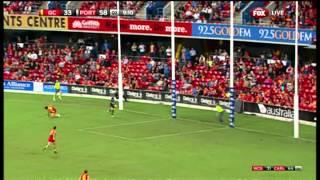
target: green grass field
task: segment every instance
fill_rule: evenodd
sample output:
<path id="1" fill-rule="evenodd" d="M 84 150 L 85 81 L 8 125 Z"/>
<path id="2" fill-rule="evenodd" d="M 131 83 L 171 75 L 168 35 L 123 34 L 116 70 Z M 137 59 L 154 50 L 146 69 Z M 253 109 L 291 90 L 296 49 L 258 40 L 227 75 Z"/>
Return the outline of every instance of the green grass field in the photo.
<path id="1" fill-rule="evenodd" d="M 116 111 L 115 117 L 111 117 L 107 110 L 108 100 L 73 97 L 63 97 L 63 101 L 52 102 L 52 96 L 10 93 L 4 93 L 4 147 L 4 171 L 6 180 L 51 179 L 78 179 L 83 169 L 88 169 L 91 180 L 136 179 L 160 180 L 193 179 L 215 179 L 222 180 L 233 179 L 242 180 L 263 179 L 267 180 L 280 179 L 314 180 L 316 171 L 315 128 L 301 125 L 301 140 L 292 138 L 293 132 L 292 123 L 284 122 L 252 116 L 239 114 L 236 115 L 236 129 L 231 129 L 226 124 L 221 124 L 217 121 L 215 112 L 178 107 L 177 111 L 179 119 L 175 120 L 170 119 L 170 107 L 163 105 L 154 105 L 130 102 L 124 104 L 125 111 Z M 294 172 L 251 172 L 251 165 L 298 165 L 303 166 L 303 170 Z M 58 155 L 51 151 L 43 152 L 42 147 L 46 145 L 49 132 L 53 125 L 57 125 L 57 135 Z M 57 108 L 62 117 L 57 119 L 49 119 L 44 108 L 48 104 L 54 104 Z M 227 113 L 224 120 L 227 121 Z"/>

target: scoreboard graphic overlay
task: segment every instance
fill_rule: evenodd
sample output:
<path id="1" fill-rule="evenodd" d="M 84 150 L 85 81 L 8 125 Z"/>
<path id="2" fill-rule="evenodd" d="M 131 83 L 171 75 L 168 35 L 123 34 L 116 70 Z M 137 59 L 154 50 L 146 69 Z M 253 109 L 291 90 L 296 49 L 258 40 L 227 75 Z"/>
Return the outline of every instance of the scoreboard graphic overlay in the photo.
<path id="1" fill-rule="evenodd" d="M 132 16 L 134 15 L 134 11 L 132 10 L 119 10 L 119 14 L 117 10 L 118 9 L 109 9 L 91 10 L 72 9 L 60 10 L 55 10 L 43 9 L 39 11 L 39 15 L 42 16 L 119 16 Z"/>
<path id="2" fill-rule="evenodd" d="M 304 168 L 301 166 L 289 166 L 279 165 L 273 166 L 257 165 L 253 165 L 252 167 L 252 171 L 300 171 Z"/>

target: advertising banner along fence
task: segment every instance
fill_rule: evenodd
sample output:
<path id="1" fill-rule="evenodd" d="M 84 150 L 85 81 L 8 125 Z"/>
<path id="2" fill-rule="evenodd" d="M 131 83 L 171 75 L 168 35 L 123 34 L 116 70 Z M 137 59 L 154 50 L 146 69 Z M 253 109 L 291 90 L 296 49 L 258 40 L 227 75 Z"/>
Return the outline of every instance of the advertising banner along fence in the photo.
<path id="1" fill-rule="evenodd" d="M 4 89 L 18 90 L 33 91 L 34 89 L 33 82 L 29 82 L 17 81 L 4 80 L 3 85 Z"/>
<path id="2" fill-rule="evenodd" d="M 55 92 L 54 85 L 55 84 L 48 83 L 44 83 L 43 86 L 43 92 Z M 60 89 L 62 93 L 69 93 L 69 90 L 67 85 L 62 85 L 61 84 Z"/>
<path id="3" fill-rule="evenodd" d="M 171 35 L 171 23 L 166 21 L 167 22 L 161 21 L 140 20 L 122 20 L 121 23 L 121 31 L 124 32 L 135 33 L 152 34 L 167 35 Z M 192 27 L 191 23 L 183 23 L 175 22 L 175 29 L 176 35 L 187 36 L 191 36 L 192 34 Z"/>
<path id="4" fill-rule="evenodd" d="M 293 119 L 294 115 L 294 110 L 290 108 L 275 106 L 263 104 L 259 104 L 255 103 L 244 102 L 244 109 L 242 110 L 249 112 L 259 113 L 263 114 L 268 115 L 285 118 Z M 307 120 L 308 121 L 315 122 L 316 120 L 316 114 L 315 112 L 303 111 L 299 111 L 299 119 Z"/>
<path id="5" fill-rule="evenodd" d="M 258 26 L 254 26 L 234 25 L 234 40 L 239 40 L 239 41 L 243 40 L 255 42 L 270 43 L 283 43 L 290 44 L 294 45 L 295 41 L 295 28 L 279 28 Z M 212 39 L 229 39 L 230 30 L 229 25 L 223 24 L 204 24 L 192 23 L 192 36 L 197 37 L 206 37 Z M 299 32 L 299 39 L 298 43 L 301 45 L 311 45 L 316 38 L 316 31 L 308 29 L 301 29 L 297 32 Z"/>
<path id="6" fill-rule="evenodd" d="M 171 26 L 170 22 L 157 21 L 145 20 L 137 20 L 121 19 L 121 32 L 144 34 L 163 35 L 170 35 L 171 30 Z M 112 33 L 117 33 L 117 20 L 113 18 L 95 18 L 73 17 L 69 17 L 68 22 L 68 30 L 93 31 L 98 31 Z M 175 22 L 175 31 L 178 35 L 191 36 L 192 32 L 191 33 L 192 27 L 191 23 L 183 23 Z"/>
<path id="7" fill-rule="evenodd" d="M 97 31 L 115 33 L 117 32 L 117 21 L 116 19 L 106 18 L 93 18 L 69 17 L 68 22 L 68 29 L 70 30 L 89 31 Z"/>
<path id="8" fill-rule="evenodd" d="M 63 31 L 67 31 L 68 29 L 68 17 L 56 16 L 48 16 L 28 15 L 4 15 L 4 29 L 10 29 L 31 30 L 46 30 L 50 31 L 54 30 Z"/>
<path id="9" fill-rule="evenodd" d="M 69 30 L 83 32 L 117 33 L 117 18 L 85 17 L 73 17 L 51 16 L 25 15 L 4 15 L 4 28 L 7 29 L 32 30 L 52 30 L 67 31 Z M 260 26 L 238 25 L 234 25 L 235 31 L 234 40 L 239 41 L 266 43 L 273 43 L 294 45 L 295 31 L 293 28 L 284 28 Z M 210 23 L 206 24 L 186 22 L 175 22 L 175 30 L 177 37 L 187 37 L 211 39 L 216 39 L 229 40 L 229 25 L 225 24 L 220 24 Z M 171 23 L 168 21 L 144 20 L 136 19 L 121 19 L 121 32 L 140 35 L 147 35 L 158 36 L 156 35 L 170 36 L 171 32 Z M 316 40 L 316 31 L 312 29 L 299 29 L 299 39 L 298 43 L 305 46 L 314 44 Z"/>
<path id="10" fill-rule="evenodd" d="M 234 25 L 235 31 L 234 36 L 235 40 L 252 42 L 271 43 L 278 43 L 294 45 L 295 32 L 293 28 L 281 28 L 257 26 Z M 204 24 L 184 22 L 175 22 L 175 31 L 177 36 L 193 37 L 197 38 L 220 39 L 229 39 L 229 25 L 223 24 Z M 171 26 L 170 22 L 166 21 L 140 20 L 121 19 L 121 32 L 135 34 L 166 35 L 170 36 Z M 117 21 L 113 18 L 96 18 L 74 17 L 69 17 L 68 24 L 68 30 L 95 31 L 113 33 L 117 33 Z M 299 29 L 299 45 L 310 45 L 316 40 L 316 31 L 309 29 Z"/>

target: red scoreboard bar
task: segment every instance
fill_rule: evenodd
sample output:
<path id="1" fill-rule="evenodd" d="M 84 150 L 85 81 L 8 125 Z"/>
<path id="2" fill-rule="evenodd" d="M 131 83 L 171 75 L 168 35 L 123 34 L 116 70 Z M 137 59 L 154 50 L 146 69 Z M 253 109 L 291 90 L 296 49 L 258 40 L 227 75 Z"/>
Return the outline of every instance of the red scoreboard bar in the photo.
<path id="1" fill-rule="evenodd" d="M 69 9 L 61 10 L 59 9 L 55 10 L 43 9 L 39 11 L 39 15 L 42 16 L 112 16 L 110 17 L 119 16 L 134 16 L 134 11 L 132 10 L 119 10 L 119 13 L 117 9 L 108 9 L 90 10 L 75 9 L 73 10 Z"/>
<path id="2" fill-rule="evenodd" d="M 39 15 L 42 16 L 75 16 L 75 10 L 66 9 L 64 10 L 55 10 L 43 9 L 39 11 Z"/>
<path id="3" fill-rule="evenodd" d="M 39 15 L 42 16 L 62 16 L 63 14 L 63 10 L 53 10 L 43 9 L 39 11 Z"/>
<path id="4" fill-rule="evenodd" d="M 76 16 L 97 16 L 98 14 L 97 15 L 97 10 L 85 10 L 77 9 L 75 12 Z"/>

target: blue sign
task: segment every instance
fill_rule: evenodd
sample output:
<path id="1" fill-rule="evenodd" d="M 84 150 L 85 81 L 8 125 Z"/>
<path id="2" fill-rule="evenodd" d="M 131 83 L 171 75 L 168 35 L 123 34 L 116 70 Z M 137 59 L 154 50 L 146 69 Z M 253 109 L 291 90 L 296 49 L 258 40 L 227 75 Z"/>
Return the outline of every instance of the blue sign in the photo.
<path id="1" fill-rule="evenodd" d="M 18 90 L 33 91 L 34 89 L 33 82 L 29 82 L 17 81 L 4 80 L 3 84 L 4 88 L 5 89 Z"/>
<path id="2" fill-rule="evenodd" d="M 295 41 L 295 28 L 280 28 L 253 26 L 238 25 L 234 25 L 234 40 L 242 41 L 267 43 L 284 44 L 294 45 Z M 192 23 L 192 36 L 199 37 L 206 37 L 212 39 L 224 39 L 229 40 L 229 25 L 225 24 L 206 24 Z M 309 29 L 299 29 L 299 35 L 298 45 L 311 45 L 316 38 L 316 31 Z"/>
<path id="3" fill-rule="evenodd" d="M 43 86 L 43 92 L 52 92 L 54 93 L 55 91 L 54 84 L 50 84 L 44 83 Z M 61 91 L 63 93 L 68 93 L 68 86 L 64 85 L 60 85 Z"/>

